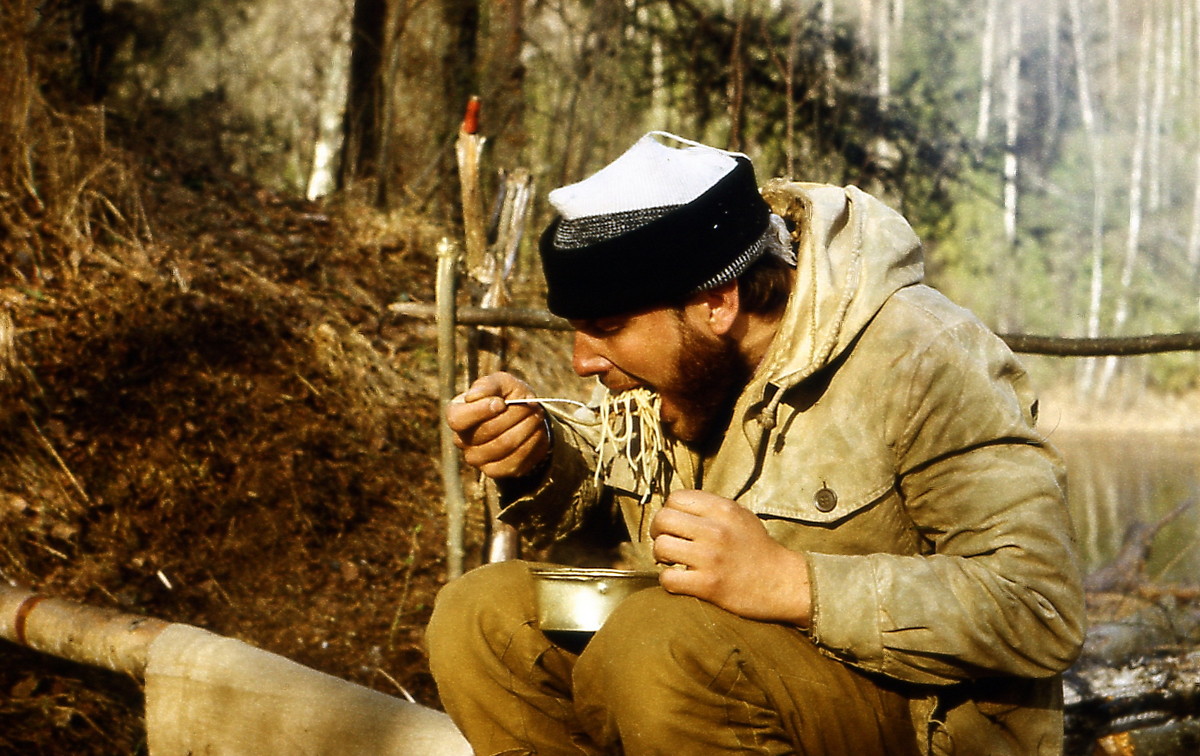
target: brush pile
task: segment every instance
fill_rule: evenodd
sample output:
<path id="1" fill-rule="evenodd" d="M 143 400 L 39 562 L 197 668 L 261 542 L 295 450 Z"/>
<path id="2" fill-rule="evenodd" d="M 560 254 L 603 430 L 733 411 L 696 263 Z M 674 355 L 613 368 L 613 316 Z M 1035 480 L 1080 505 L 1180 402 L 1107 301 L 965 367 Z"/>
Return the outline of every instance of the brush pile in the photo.
<path id="1" fill-rule="evenodd" d="M 57 106 L 37 85 L 38 72 L 54 67 L 44 51 L 26 48 L 21 24 L 0 24 L 0 111 L 6 131 L 0 142 L 0 578 L 56 596 L 197 625 L 246 641 L 355 682 L 435 705 L 420 638 L 432 598 L 444 578 L 444 527 L 438 475 L 434 359 L 428 326 L 394 321 L 386 306 L 398 300 L 430 298 L 437 228 L 344 203 L 327 207 L 279 196 L 220 169 L 221 155 L 176 154 L 168 137 L 184 126 L 168 114 L 144 114 L 138 123 L 124 122 L 100 108 Z M 135 753 L 142 747 L 140 690 L 132 681 L 50 659 L 0 644 L 0 753 Z M 31 12 L 22 2 L 3 0 L 6 13 Z"/>

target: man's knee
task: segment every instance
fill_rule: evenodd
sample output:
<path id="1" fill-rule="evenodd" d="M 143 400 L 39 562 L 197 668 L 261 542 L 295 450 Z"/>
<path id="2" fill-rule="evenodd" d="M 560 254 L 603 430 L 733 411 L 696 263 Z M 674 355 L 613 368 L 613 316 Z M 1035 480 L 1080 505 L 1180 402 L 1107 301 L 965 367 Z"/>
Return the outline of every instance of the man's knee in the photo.
<path id="1" fill-rule="evenodd" d="M 670 594 L 658 587 L 633 594 L 618 606 L 589 644 L 581 659 L 577 672 L 589 677 L 599 675 L 601 679 L 596 682 L 610 689 L 632 688 L 664 683 L 665 679 L 679 675 L 689 676 L 706 674 L 703 668 L 711 661 L 716 639 L 705 620 L 706 606 L 698 599 Z"/>
<path id="2" fill-rule="evenodd" d="M 485 565 L 475 569 L 452 581 L 442 588 L 435 600 L 433 611 L 426 629 L 426 644 L 432 660 L 444 651 L 449 656 L 459 654 L 477 643 L 481 639 L 512 631 L 513 627 L 527 621 L 532 600 L 527 566 L 523 562 L 513 561 Z"/>

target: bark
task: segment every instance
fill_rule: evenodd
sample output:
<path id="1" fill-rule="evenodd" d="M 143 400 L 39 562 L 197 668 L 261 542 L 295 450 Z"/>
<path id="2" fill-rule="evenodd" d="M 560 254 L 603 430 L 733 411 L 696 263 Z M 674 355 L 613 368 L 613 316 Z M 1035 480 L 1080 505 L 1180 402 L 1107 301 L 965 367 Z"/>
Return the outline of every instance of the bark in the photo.
<path id="1" fill-rule="evenodd" d="M 144 673 L 150 644 L 168 624 L 162 621 L 40 596 L 30 591 L 12 587 L 0 580 L 0 638 L 59 658 L 128 674 L 139 677 Z"/>
<path id="2" fill-rule="evenodd" d="M 383 92 L 382 86 L 384 35 L 387 18 L 387 0 L 355 0 L 351 24 L 351 48 L 347 103 L 343 122 L 344 144 L 340 183 L 343 187 L 359 179 L 373 178 L 377 177 L 380 129 L 382 116 Z"/>
<path id="3" fill-rule="evenodd" d="M 446 238 L 439 244 L 436 279 L 436 308 L 439 400 L 443 411 L 457 393 L 457 371 L 456 326 L 459 322 L 456 311 L 457 271 L 461 255 L 458 249 Z M 439 426 L 440 434 L 441 468 L 447 518 L 447 578 L 452 579 L 462 574 L 464 566 L 465 521 L 466 500 L 461 473 L 460 453 L 454 443 L 453 431 L 443 421 Z"/>
<path id="4" fill-rule="evenodd" d="M 736 151 L 742 149 L 741 141 L 744 112 L 745 78 L 746 71 L 744 55 L 744 41 L 748 19 L 751 14 L 750 3 L 741 6 L 735 27 L 729 65 L 728 108 L 729 131 L 728 148 Z"/>
<path id="5" fill-rule="evenodd" d="M 891 76 L 891 53 L 892 27 L 891 0 L 880 0 L 881 6 L 877 8 L 875 21 L 877 32 L 877 95 L 882 110 L 886 110 L 891 96 L 890 82 Z"/>
<path id="6" fill-rule="evenodd" d="M 826 102 L 832 102 L 836 68 L 836 57 L 833 42 L 834 35 L 833 28 L 834 15 L 833 10 L 833 0 L 821 0 L 820 11 L 820 19 L 822 35 L 824 42 L 823 58 L 824 72 L 822 79 Z"/>
<path id="7" fill-rule="evenodd" d="M 1178 351 L 1200 351 L 1200 332 L 1159 334 L 1118 338 L 1078 338 L 1021 334 L 999 334 L 1000 338 L 1016 352 L 1068 357 L 1091 357 L 1113 355 L 1134 355 Z M 563 331 L 573 330 L 569 322 L 543 310 L 520 308 L 492 308 L 462 307 L 457 310 L 458 323 L 463 325 L 504 326 Z M 409 317 L 427 320 L 433 319 L 436 313 L 435 306 L 416 303 L 394 303 L 387 308 L 395 317 Z"/>
<path id="8" fill-rule="evenodd" d="M 314 200 L 335 190 L 338 161 L 344 139 L 343 122 L 345 114 L 351 52 L 350 37 L 348 26 L 343 34 L 338 34 L 334 42 L 328 69 L 324 73 L 324 84 L 318 110 L 317 136 L 314 145 L 313 162 L 306 190 L 307 199 Z"/>
<path id="9" fill-rule="evenodd" d="M 1003 223 L 1007 260 L 1002 269 L 1004 273 L 1002 287 L 1007 302 L 1001 311 L 1001 326 L 1007 329 L 1012 327 L 1014 314 L 1018 312 L 1021 261 L 1018 246 L 1019 163 L 1018 142 L 1020 130 L 1021 68 L 1021 49 L 1022 5 L 1018 1 L 1009 6 L 1004 86 L 1005 94 L 1005 122 L 1003 176 Z"/>
<path id="10" fill-rule="evenodd" d="M 1049 59 L 1047 67 L 1047 86 L 1048 104 L 1047 129 L 1052 133 L 1058 133 L 1060 126 L 1061 111 L 1062 107 L 1061 98 L 1060 68 L 1062 61 L 1060 41 L 1061 13 L 1060 0 L 1049 0 L 1049 6 L 1047 20 L 1047 55 Z"/>
<path id="11" fill-rule="evenodd" d="M 1105 178 L 1098 139 L 1097 119 L 1092 102 L 1089 62 L 1086 45 L 1086 30 L 1084 26 L 1081 0 L 1067 0 L 1074 54 L 1080 108 L 1092 169 L 1091 268 L 1086 329 L 1087 336 L 1093 338 L 1099 336 L 1101 303 L 1103 291 L 1103 244 L 1105 204 L 1104 199 Z M 1095 377 L 1095 361 L 1086 361 L 1080 374 L 1078 388 L 1082 394 L 1090 393 Z"/>
<path id="12" fill-rule="evenodd" d="M 785 84 L 786 107 L 785 122 L 785 174 L 790 180 L 795 178 L 795 136 L 796 108 L 795 85 L 799 36 L 804 17 L 798 2 L 793 10 L 789 32 L 786 61 Z"/>
<path id="13" fill-rule="evenodd" d="M 1149 85 L 1152 51 L 1153 23 L 1147 16 L 1144 20 L 1141 36 L 1137 78 L 1136 125 L 1130 175 L 1128 228 L 1126 238 L 1125 252 L 1121 269 L 1113 327 L 1115 333 L 1121 333 L 1128 319 L 1134 270 L 1138 255 L 1143 215 L 1143 193 L 1145 166 L 1149 142 L 1149 112 L 1151 108 Z M 1115 373 L 1117 365 L 1115 359 L 1110 357 L 1105 364 L 1099 387 L 1101 393 L 1105 392 Z"/>
<path id="14" fill-rule="evenodd" d="M 1004 223 L 1006 242 L 1011 252 L 1015 250 L 1017 239 L 1017 215 L 1019 166 L 1017 153 L 1020 123 L 1021 41 L 1021 5 L 1018 1 L 1010 6 L 1010 14 L 1005 86 L 1006 94 L 1005 122 L 1004 199 Z"/>
<path id="15" fill-rule="evenodd" d="M 1154 39 L 1153 91 L 1150 107 L 1148 130 L 1147 161 L 1147 210 L 1152 213 L 1161 209 L 1163 205 L 1162 193 L 1162 153 L 1163 143 L 1162 136 L 1168 84 L 1168 69 L 1167 23 L 1165 13 L 1152 7 L 1148 12 L 1152 16 L 1155 30 Z"/>
<path id="16" fill-rule="evenodd" d="M 1068 357 L 1126 356 L 1181 351 L 1200 351 L 1200 332 L 1186 332 L 1184 333 L 1158 334 L 1139 336 L 1101 338 L 1097 337 L 1079 338 L 1017 334 L 1000 334 L 1001 338 L 1016 352 Z"/>
<path id="17" fill-rule="evenodd" d="M 993 88 L 994 54 L 996 27 L 998 12 L 998 0 L 987 0 L 984 12 L 984 20 L 981 43 L 980 93 L 976 135 L 976 141 L 983 142 L 987 138 L 991 116 L 991 107 Z"/>
<path id="18" fill-rule="evenodd" d="M 1187 259 L 1193 271 L 1193 278 L 1200 280 L 1200 150 L 1197 150 L 1195 163 L 1192 210 L 1191 226 L 1189 236 Z"/>

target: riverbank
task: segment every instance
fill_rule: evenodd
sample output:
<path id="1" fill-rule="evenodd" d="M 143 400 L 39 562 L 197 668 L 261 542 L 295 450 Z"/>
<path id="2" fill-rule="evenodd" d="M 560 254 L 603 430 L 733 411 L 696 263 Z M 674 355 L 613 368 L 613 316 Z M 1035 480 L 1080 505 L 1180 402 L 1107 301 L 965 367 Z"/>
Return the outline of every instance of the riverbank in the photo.
<path id="1" fill-rule="evenodd" d="M 1181 395 L 1167 395 L 1144 391 L 1134 394 L 1122 391 L 1119 398 L 1097 400 L 1081 397 L 1071 385 L 1059 385 L 1040 391 L 1039 427 L 1049 435 L 1066 433 L 1079 434 L 1147 433 L 1195 436 L 1200 442 L 1200 391 Z"/>

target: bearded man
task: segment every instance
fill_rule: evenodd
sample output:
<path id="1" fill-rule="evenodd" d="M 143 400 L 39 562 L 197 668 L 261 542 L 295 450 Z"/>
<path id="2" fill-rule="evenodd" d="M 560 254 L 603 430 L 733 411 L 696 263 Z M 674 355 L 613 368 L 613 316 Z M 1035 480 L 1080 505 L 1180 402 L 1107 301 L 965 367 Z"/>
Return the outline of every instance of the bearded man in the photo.
<path id="1" fill-rule="evenodd" d="M 1065 506 L 1062 462 L 1034 428 L 1036 403 L 1023 370 L 1002 342 L 970 314 L 924 284 L 919 242 L 904 218 L 858 189 L 775 181 L 760 192 L 747 157 L 653 132 L 595 175 L 549 195 L 558 215 L 541 239 L 549 308 L 575 326 L 574 369 L 616 393 L 638 388 L 656 392 L 666 445 L 652 486 L 641 485 L 619 461 L 600 455 L 588 425 L 544 405 L 506 402 L 537 397 L 529 386 L 507 373 L 483 377 L 446 411 L 466 461 L 499 482 L 506 519 L 540 544 L 567 539 L 614 512 L 628 531 L 622 557 L 630 567 L 662 566 L 658 585 L 624 600 L 580 653 L 552 642 L 538 626 L 529 562 L 514 561 L 482 566 L 443 588 L 427 631 L 431 664 L 444 705 L 479 754 L 1056 754 L 1062 752 L 1061 672 L 1075 659 L 1083 638 L 1082 582 Z"/>

